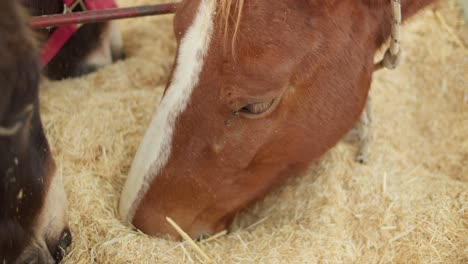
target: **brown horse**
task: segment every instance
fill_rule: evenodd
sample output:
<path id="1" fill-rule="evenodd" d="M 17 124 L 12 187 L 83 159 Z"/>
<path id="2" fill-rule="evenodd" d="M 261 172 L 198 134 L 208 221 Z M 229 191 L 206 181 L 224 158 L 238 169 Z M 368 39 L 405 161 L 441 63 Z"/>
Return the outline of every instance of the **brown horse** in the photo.
<path id="1" fill-rule="evenodd" d="M 88 24 L 81 27 L 78 30 L 65 44 L 51 61 L 47 65 L 42 72 L 51 79 L 61 79 L 69 77 L 75 77 L 95 71 L 98 68 L 109 64 L 124 57 L 122 46 L 122 41 L 119 28 L 116 22 Z M 64 12 L 64 0 L 20 0 L 29 10 L 33 16 L 37 16 L 55 14 L 60 14 Z M 56 29 L 47 30 L 47 29 L 36 30 L 43 43 L 54 33 Z M 74 11 L 82 11 L 81 5 L 78 5 Z"/>
<path id="2" fill-rule="evenodd" d="M 299 174 L 314 160 L 331 148 L 349 131 L 360 117 L 366 102 L 374 68 L 374 54 L 389 37 L 392 23 L 389 0 L 345 0 L 341 1 L 297 0 L 292 1 L 186 0 L 179 5 L 174 21 L 174 28 L 178 46 L 177 56 L 165 94 L 134 159 L 120 202 L 120 213 L 122 218 L 147 234 L 180 237 L 166 221 L 166 217 L 171 217 L 193 238 L 215 233 L 228 227 L 236 213 L 284 182 L 287 177 Z M 402 13 L 406 19 L 428 4 L 433 0 L 403 0 Z"/>
<path id="3" fill-rule="evenodd" d="M 66 208 L 67 202 L 60 175 L 56 175 L 54 162 L 44 133 L 39 111 L 38 92 L 40 75 L 36 45 L 24 15 L 25 11 L 20 9 L 16 0 L 1 0 L 0 5 L 0 163 L 0 263 L 53 263 L 60 260 L 63 256 L 63 251 L 71 242 L 71 236 L 68 229 Z"/>

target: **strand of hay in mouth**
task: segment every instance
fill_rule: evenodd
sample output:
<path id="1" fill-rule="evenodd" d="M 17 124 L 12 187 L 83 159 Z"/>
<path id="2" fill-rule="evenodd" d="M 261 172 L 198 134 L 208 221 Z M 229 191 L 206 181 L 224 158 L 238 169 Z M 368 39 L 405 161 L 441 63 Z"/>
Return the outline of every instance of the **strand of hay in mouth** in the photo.
<path id="1" fill-rule="evenodd" d="M 166 219 L 173 228 L 186 240 L 189 245 L 191 245 L 194 250 L 200 255 L 204 258 L 207 263 L 213 263 L 213 260 L 204 252 L 201 249 L 191 238 L 187 233 L 183 231 L 183 229 L 178 226 L 176 222 L 169 217 L 166 217 Z"/>

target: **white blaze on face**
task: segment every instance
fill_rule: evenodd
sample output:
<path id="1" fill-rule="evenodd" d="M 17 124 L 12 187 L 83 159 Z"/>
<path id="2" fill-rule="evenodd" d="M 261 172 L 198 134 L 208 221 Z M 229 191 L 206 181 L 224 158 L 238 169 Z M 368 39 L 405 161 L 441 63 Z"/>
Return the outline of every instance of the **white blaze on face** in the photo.
<path id="1" fill-rule="evenodd" d="M 191 26 L 187 30 L 185 35 L 181 40 L 178 52 L 178 57 L 170 86 L 162 100 L 153 118 L 133 161 L 128 178 L 124 186 L 120 201 L 120 215 L 122 220 L 131 222 L 133 218 L 137 207 L 147 191 L 154 178 L 165 167 L 170 155 L 174 128 L 177 116 L 185 110 L 193 90 L 198 85 L 199 77 L 203 67 L 204 58 L 207 54 L 213 30 L 213 23 L 216 6 L 216 0 L 201 0 L 196 14 Z"/>
<path id="2" fill-rule="evenodd" d="M 108 23 L 101 36 L 98 44 L 90 54 L 88 54 L 84 61 L 87 65 L 92 65 L 100 67 L 112 64 L 113 60 L 113 55 L 119 55 L 123 47 L 121 34 L 119 26 L 116 21 Z"/>
<path id="3" fill-rule="evenodd" d="M 35 223 L 34 229 L 34 236 L 31 242 L 24 250 L 16 263 L 28 263 L 29 257 L 34 256 L 38 258 L 40 263 L 49 264 L 53 264 L 55 262 L 50 253 L 47 244 L 47 240 L 54 241 L 58 241 L 61 237 L 62 233 L 68 225 L 67 204 L 67 197 L 64 189 L 62 175 L 50 175 L 52 178 L 48 189 L 45 198 L 41 211 Z"/>
<path id="4" fill-rule="evenodd" d="M 52 179 L 46 195 L 44 204 L 42 208 L 41 213 L 38 219 L 36 234 L 39 238 L 44 237 L 52 237 L 58 239 L 64 230 L 68 223 L 67 206 L 68 208 L 67 197 L 64 189 L 62 175 L 51 175 Z"/>
<path id="5" fill-rule="evenodd" d="M 109 25 L 110 29 L 109 28 L 110 34 L 109 39 L 111 51 L 114 56 L 117 56 L 121 54 L 123 50 L 123 42 L 120 27 L 118 23 L 119 22 L 113 21 L 108 23 L 110 24 Z"/>

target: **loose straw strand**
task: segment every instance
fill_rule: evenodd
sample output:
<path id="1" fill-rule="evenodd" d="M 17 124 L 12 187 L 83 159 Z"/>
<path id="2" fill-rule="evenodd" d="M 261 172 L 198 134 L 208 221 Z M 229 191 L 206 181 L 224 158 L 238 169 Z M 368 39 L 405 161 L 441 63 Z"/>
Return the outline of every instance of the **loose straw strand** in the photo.
<path id="1" fill-rule="evenodd" d="M 213 261 L 207 254 L 203 252 L 199 246 L 192 240 L 190 236 L 179 227 L 176 222 L 169 217 L 166 217 L 166 221 L 169 222 L 170 225 L 186 240 L 189 245 L 191 245 L 194 250 L 200 255 L 204 258 L 207 263 L 213 263 Z"/>

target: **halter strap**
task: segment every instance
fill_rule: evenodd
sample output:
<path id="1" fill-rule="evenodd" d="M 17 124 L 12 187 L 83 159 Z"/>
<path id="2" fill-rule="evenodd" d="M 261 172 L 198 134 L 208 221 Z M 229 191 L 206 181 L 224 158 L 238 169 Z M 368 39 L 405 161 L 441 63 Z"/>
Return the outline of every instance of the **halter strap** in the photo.
<path id="1" fill-rule="evenodd" d="M 33 104 L 28 104 L 18 115 L 18 119 L 20 119 L 19 121 L 15 122 L 12 126 L 6 127 L 4 127 L 0 126 L 0 138 L 3 137 L 10 137 L 16 135 L 23 126 L 26 125 L 27 119 L 28 121 L 31 116 L 34 108 Z"/>
<path id="2" fill-rule="evenodd" d="M 40 66 L 42 70 L 56 55 L 65 44 L 78 29 L 82 25 L 70 25 L 66 26 L 59 27 L 54 31 L 42 49 L 40 59 Z M 96 10 L 109 8 L 113 8 L 118 7 L 113 0 L 62 0 L 64 4 L 64 14 L 71 13 L 76 11 L 77 7 L 81 7 L 82 11 L 91 10 Z"/>
<path id="3" fill-rule="evenodd" d="M 401 13 L 401 5 L 400 0 L 390 0 L 391 2 L 392 28 L 391 26 L 391 41 L 390 46 L 385 53 L 383 58 L 380 62 L 376 63 L 374 67 L 374 71 L 380 70 L 384 67 L 388 69 L 395 69 L 399 64 L 401 60 L 401 46 L 400 42 L 401 34 L 401 22 L 402 18 Z"/>

